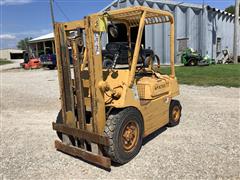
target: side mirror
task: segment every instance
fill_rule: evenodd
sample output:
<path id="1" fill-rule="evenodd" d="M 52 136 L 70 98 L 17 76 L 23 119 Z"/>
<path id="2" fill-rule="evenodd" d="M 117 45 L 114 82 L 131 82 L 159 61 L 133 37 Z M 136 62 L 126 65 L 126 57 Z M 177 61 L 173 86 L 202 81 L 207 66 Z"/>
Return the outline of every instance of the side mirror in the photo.
<path id="1" fill-rule="evenodd" d="M 111 24 L 110 26 L 109 24 L 109 32 L 113 38 L 117 38 L 118 36 L 118 29 L 116 25 Z"/>

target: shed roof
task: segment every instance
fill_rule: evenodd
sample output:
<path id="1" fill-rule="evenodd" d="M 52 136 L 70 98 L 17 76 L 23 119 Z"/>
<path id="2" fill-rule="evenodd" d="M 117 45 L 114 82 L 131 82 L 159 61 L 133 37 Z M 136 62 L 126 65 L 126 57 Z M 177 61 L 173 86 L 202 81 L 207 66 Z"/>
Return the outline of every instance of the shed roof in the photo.
<path id="1" fill-rule="evenodd" d="M 47 34 L 33 39 L 28 42 L 33 43 L 44 41 L 53 40 L 54 38 L 54 33 L 53 32 L 48 34 Z"/>
<path id="2" fill-rule="evenodd" d="M 207 5 L 207 10 L 212 11 L 226 15 L 230 16 L 235 17 L 235 15 L 227 12 L 226 11 L 215 8 L 208 6 Z"/>

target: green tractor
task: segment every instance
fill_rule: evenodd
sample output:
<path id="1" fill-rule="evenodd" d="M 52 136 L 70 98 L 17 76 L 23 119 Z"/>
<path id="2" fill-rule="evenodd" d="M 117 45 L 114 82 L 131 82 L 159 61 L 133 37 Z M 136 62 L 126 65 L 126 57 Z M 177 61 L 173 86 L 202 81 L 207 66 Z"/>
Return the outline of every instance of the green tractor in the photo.
<path id="1" fill-rule="evenodd" d="M 188 49 L 185 49 L 181 55 L 181 63 L 185 65 L 183 66 L 207 66 L 209 65 L 214 61 L 207 55 L 203 57 L 198 52 L 191 48 L 186 48 Z"/>

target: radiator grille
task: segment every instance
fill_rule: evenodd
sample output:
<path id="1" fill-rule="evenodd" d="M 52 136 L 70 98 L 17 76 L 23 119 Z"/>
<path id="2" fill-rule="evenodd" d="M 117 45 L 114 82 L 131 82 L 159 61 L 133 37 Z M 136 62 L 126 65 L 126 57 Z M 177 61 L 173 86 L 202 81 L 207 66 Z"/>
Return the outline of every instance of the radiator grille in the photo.
<path id="1" fill-rule="evenodd" d="M 139 85 L 137 87 L 140 100 L 141 99 L 145 99 L 145 85 Z"/>

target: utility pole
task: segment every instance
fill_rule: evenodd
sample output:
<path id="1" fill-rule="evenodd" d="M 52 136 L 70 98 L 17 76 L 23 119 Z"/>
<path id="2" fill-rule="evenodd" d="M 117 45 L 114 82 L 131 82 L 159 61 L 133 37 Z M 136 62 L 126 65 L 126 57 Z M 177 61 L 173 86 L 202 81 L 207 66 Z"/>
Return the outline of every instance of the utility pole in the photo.
<path id="1" fill-rule="evenodd" d="M 53 4 L 53 0 L 50 0 L 50 9 L 52 22 L 53 30 L 54 38 L 55 36 L 55 22 L 54 13 Z M 55 43 L 56 42 L 52 41 L 52 51 L 53 53 L 56 52 L 55 47 Z"/>
<path id="2" fill-rule="evenodd" d="M 53 28 L 54 31 L 54 29 L 55 20 L 54 15 L 53 4 L 53 0 L 50 0 L 50 8 L 51 16 Z"/>
<path id="3" fill-rule="evenodd" d="M 240 0 L 235 0 L 235 17 L 234 32 L 234 45 L 233 49 L 234 57 L 234 63 L 237 64 L 238 62 L 238 50 L 240 45 L 239 40 L 240 40 L 239 37 L 240 28 L 238 27 L 240 27 L 239 22 L 239 10 Z"/>

